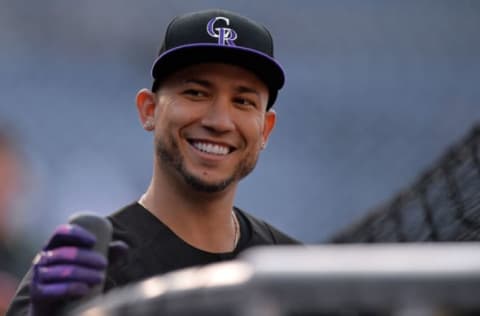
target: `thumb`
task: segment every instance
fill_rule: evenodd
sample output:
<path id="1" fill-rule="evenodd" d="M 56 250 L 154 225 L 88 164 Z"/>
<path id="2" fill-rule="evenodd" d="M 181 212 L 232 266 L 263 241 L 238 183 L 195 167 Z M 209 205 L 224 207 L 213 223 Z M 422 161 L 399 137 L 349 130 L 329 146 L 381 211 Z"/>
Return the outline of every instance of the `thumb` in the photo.
<path id="1" fill-rule="evenodd" d="M 109 265 L 120 265 L 125 263 L 126 261 L 129 247 L 126 243 L 120 240 L 116 240 L 111 242 L 110 241 L 108 252 L 108 259 Z"/>

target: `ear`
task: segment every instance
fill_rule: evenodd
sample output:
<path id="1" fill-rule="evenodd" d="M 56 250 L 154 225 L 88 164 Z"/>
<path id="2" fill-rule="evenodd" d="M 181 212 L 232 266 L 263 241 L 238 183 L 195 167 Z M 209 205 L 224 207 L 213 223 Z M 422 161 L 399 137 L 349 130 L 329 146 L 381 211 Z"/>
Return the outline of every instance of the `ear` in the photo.
<path id="1" fill-rule="evenodd" d="M 156 97 L 154 93 L 147 89 L 141 89 L 136 96 L 136 105 L 139 117 L 143 127 L 145 130 L 150 131 L 154 130 L 155 124 L 155 119 Z"/>
<path id="2" fill-rule="evenodd" d="M 268 111 L 267 111 L 265 115 L 264 123 L 264 127 L 262 135 L 263 139 L 262 142 L 262 149 L 265 148 L 268 141 L 270 135 L 275 125 L 276 121 L 276 112 L 272 109 Z"/>

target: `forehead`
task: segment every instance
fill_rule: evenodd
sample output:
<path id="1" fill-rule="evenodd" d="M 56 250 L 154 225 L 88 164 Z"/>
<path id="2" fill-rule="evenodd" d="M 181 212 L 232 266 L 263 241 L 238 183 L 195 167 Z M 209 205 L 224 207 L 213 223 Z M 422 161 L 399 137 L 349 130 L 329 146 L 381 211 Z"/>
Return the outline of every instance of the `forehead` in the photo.
<path id="1" fill-rule="evenodd" d="M 267 93 L 269 88 L 260 80 L 256 74 L 242 67 L 228 64 L 218 63 L 202 63 L 185 67 L 173 73 L 165 79 L 165 83 L 182 83 L 189 79 L 200 79 L 210 81 L 214 83 L 230 84 L 249 87 L 259 91 Z"/>

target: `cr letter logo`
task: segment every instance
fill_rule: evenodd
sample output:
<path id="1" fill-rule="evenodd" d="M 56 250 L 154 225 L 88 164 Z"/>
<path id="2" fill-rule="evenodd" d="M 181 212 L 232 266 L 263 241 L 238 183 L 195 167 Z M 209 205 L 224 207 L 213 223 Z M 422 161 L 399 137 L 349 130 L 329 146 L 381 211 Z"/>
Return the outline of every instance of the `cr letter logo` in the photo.
<path id="1" fill-rule="evenodd" d="M 233 29 L 229 28 L 229 19 L 224 17 L 219 16 L 211 19 L 207 25 L 207 32 L 211 37 L 218 38 L 218 44 L 221 45 L 231 46 L 235 46 L 234 42 L 237 38 L 237 33 Z M 215 27 L 216 22 L 220 20 L 225 23 L 225 26 L 219 27 Z"/>

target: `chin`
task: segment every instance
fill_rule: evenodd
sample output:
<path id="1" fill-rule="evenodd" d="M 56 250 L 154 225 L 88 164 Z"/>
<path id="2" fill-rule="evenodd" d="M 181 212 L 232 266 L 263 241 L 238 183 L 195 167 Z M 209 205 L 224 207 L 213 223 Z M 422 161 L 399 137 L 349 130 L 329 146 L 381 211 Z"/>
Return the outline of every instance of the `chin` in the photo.
<path id="1" fill-rule="evenodd" d="M 183 176 L 187 184 L 191 186 L 196 190 L 200 192 L 211 193 L 216 193 L 224 191 L 226 188 L 234 182 L 235 178 L 231 177 L 224 180 L 218 181 L 206 181 L 202 179 L 191 174 L 183 173 Z"/>

